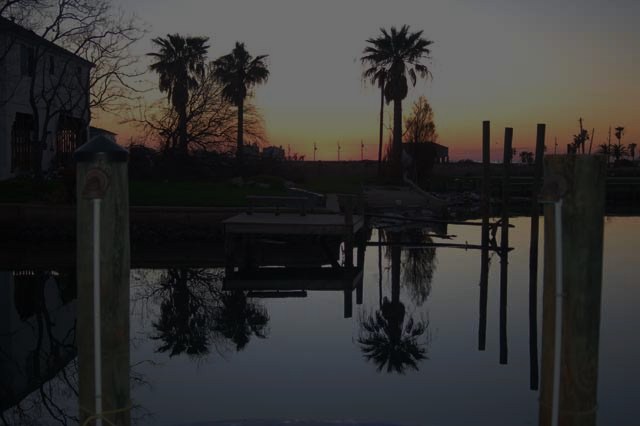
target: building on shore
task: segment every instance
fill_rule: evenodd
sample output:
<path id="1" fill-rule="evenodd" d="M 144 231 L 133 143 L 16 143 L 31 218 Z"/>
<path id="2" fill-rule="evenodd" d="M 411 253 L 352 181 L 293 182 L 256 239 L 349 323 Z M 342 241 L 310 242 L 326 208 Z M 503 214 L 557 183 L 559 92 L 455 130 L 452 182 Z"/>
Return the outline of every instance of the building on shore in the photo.
<path id="1" fill-rule="evenodd" d="M 89 88 L 92 63 L 34 33 L 10 20 L 0 17 L 0 180 L 40 170 L 46 171 L 68 164 L 75 149 L 87 140 L 90 117 Z"/>

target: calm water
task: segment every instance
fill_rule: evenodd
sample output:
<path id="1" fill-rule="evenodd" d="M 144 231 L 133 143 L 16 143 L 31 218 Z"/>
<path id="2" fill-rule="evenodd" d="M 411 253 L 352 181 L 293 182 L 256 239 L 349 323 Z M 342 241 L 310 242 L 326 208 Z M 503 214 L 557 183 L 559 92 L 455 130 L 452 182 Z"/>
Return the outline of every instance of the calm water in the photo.
<path id="1" fill-rule="evenodd" d="M 176 425 L 227 419 L 283 419 L 355 421 L 415 425 L 537 425 L 538 392 L 529 389 L 528 282 L 529 219 L 514 218 L 510 238 L 508 308 L 508 364 L 499 364 L 499 256 L 491 255 L 490 265 L 486 351 L 478 351 L 480 251 L 448 248 L 402 250 L 399 300 L 392 287 L 392 251 L 381 248 L 382 276 L 378 272 L 379 247 L 366 248 L 363 278 L 363 303 L 358 306 L 354 290 L 352 318 L 345 318 L 343 291 L 306 291 L 306 297 L 260 298 L 222 291 L 223 268 L 195 269 L 132 270 L 131 277 L 131 352 L 133 384 L 134 418 L 141 425 Z M 0 330 L 0 386 L 29 389 L 27 377 L 44 376 L 50 370 L 55 377 L 23 399 L 17 408 L 3 408 L 2 420 L 7 424 L 57 424 L 76 416 L 77 365 L 73 357 L 73 328 L 75 304 L 69 282 L 73 275 L 61 271 L 40 274 L 0 272 L 0 313 L 8 319 Z M 640 263 L 640 217 L 615 217 L 606 219 L 599 378 L 599 425 L 636 425 L 640 372 L 640 338 L 638 334 L 640 293 L 637 274 Z M 452 242 L 479 243 L 480 227 L 449 225 L 446 233 L 458 236 Z M 15 283 L 42 281 L 47 315 Z M 56 346 L 58 362 L 33 368 L 33 353 Z M 403 343 L 404 353 L 385 351 L 394 337 Z M 370 241 L 379 241 L 375 230 Z"/>

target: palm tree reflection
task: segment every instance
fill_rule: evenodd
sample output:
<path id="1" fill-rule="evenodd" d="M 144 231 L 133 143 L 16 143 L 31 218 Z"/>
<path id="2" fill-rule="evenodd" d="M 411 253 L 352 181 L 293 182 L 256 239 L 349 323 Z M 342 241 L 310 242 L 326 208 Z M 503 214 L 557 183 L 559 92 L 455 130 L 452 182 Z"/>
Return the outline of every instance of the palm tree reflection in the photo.
<path id="1" fill-rule="evenodd" d="M 208 355 L 212 346 L 219 350 L 232 343 L 236 350 L 242 350 L 248 343 L 252 335 L 262 338 L 267 338 L 269 317 L 264 307 L 249 301 L 243 291 L 224 292 L 221 287 L 221 274 L 207 270 L 191 269 L 171 269 L 161 278 L 159 290 L 163 297 L 160 307 L 159 320 L 152 325 L 158 333 L 150 337 L 162 342 L 157 352 L 169 352 L 170 357 L 184 353 L 190 356 L 197 357 Z"/>
<path id="2" fill-rule="evenodd" d="M 366 359 L 377 365 L 377 370 L 392 373 L 404 374 L 408 368 L 415 370 L 419 370 L 419 362 L 427 358 L 428 332 L 428 320 L 415 320 L 412 316 L 407 314 L 404 304 L 400 300 L 400 282 L 401 248 L 393 245 L 390 250 L 391 258 L 392 292 L 391 301 L 386 297 L 380 302 L 380 309 L 370 314 L 363 314 L 360 319 L 361 332 L 357 340 Z M 386 239 L 399 241 L 397 234 L 389 234 Z"/>
<path id="3" fill-rule="evenodd" d="M 249 341 L 251 336 L 254 335 L 259 338 L 266 338 L 268 334 L 268 325 L 269 317 L 265 308 L 257 304 L 249 302 L 244 292 L 239 290 L 235 290 L 222 295 L 220 307 L 215 311 L 214 318 L 214 330 L 234 343 L 237 351 L 243 350 Z"/>

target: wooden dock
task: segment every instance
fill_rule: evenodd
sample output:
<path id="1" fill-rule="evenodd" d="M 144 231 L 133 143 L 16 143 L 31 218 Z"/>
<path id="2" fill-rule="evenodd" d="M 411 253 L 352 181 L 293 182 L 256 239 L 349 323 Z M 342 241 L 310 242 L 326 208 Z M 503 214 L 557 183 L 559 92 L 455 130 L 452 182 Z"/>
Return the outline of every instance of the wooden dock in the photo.
<path id="1" fill-rule="evenodd" d="M 269 213 L 242 213 L 223 221 L 225 239 L 236 234 L 284 235 L 334 235 L 338 236 L 350 233 L 354 235 L 364 227 L 364 220 L 363 216 L 353 215 L 352 225 L 348 225 L 344 214 L 309 214 L 283 213 L 279 214 Z"/>
<path id="2" fill-rule="evenodd" d="M 327 291 L 354 290 L 362 280 L 363 268 L 344 269 L 340 268 L 301 268 L 281 267 L 283 268 L 259 268 L 251 270 L 236 272 L 225 278 L 223 284 L 225 290 L 245 290 L 258 291 L 262 290 L 281 291 L 303 290 L 316 291 Z"/>

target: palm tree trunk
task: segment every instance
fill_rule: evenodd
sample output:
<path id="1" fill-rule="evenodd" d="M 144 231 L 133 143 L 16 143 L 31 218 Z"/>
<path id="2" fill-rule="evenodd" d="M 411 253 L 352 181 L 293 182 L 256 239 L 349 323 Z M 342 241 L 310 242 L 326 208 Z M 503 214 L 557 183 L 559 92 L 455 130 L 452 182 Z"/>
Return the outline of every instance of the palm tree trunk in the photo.
<path id="1" fill-rule="evenodd" d="M 392 151 L 394 175 L 399 179 L 402 179 L 402 166 L 401 162 L 402 156 L 402 103 L 401 99 L 394 99 L 394 115 L 393 138 L 393 147 Z"/>
<path id="2" fill-rule="evenodd" d="M 186 157 L 188 150 L 188 143 L 187 124 L 187 120 L 186 105 L 181 105 L 178 112 L 179 116 L 178 131 L 179 135 L 179 144 L 178 142 L 180 153 Z"/>
<path id="3" fill-rule="evenodd" d="M 238 165 L 239 171 L 243 174 L 244 157 L 243 146 L 243 109 L 244 99 L 240 98 L 238 105 L 238 109 L 237 126 L 237 150 L 236 157 Z"/>
<path id="4" fill-rule="evenodd" d="M 401 246 L 391 246 L 391 268 L 392 290 L 392 302 L 394 305 L 400 302 L 400 286 L 401 264 Z"/>
<path id="5" fill-rule="evenodd" d="M 380 177 L 382 173 L 382 156 L 383 134 L 383 123 L 384 101 L 384 81 L 380 85 L 381 91 L 380 117 L 379 130 L 379 139 L 378 162 L 378 176 Z"/>

